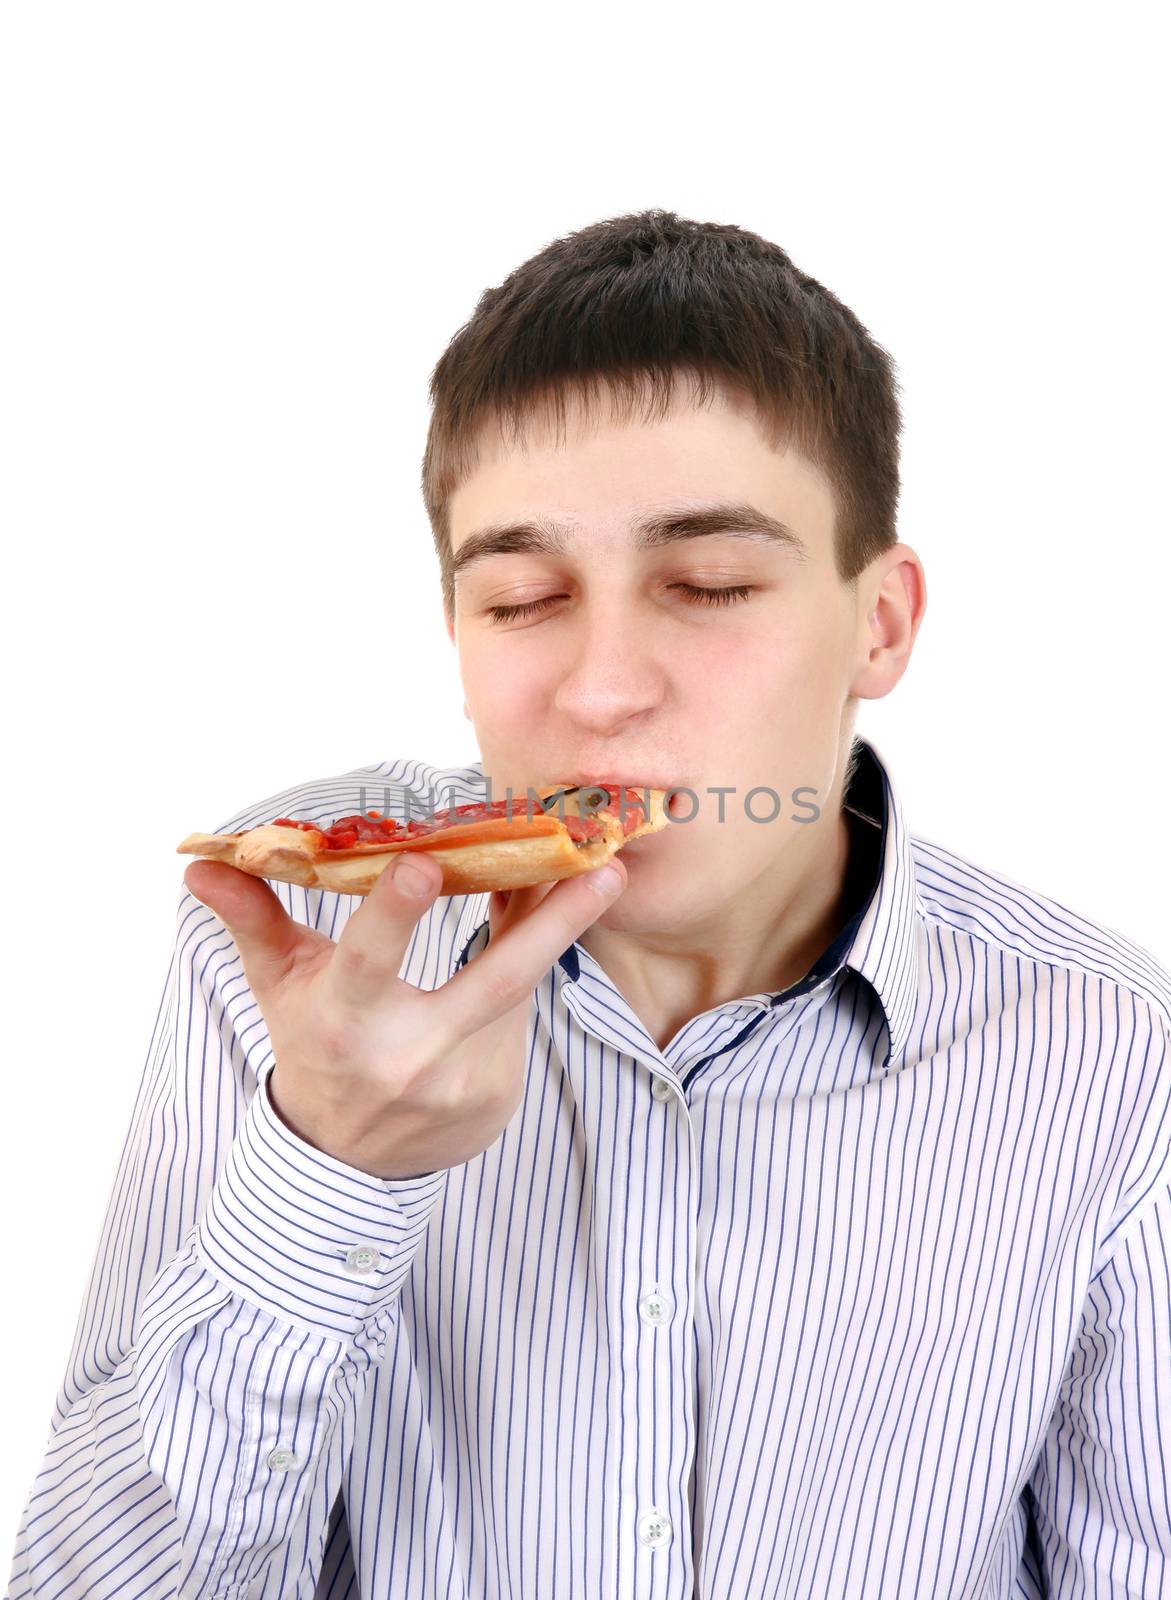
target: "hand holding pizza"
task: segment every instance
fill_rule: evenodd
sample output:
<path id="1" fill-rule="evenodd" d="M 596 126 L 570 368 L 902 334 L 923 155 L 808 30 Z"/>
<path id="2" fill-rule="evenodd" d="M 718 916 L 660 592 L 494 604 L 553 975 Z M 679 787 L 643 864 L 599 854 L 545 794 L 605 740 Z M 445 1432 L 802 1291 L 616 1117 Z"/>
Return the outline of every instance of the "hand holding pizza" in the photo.
<path id="1" fill-rule="evenodd" d="M 237 945 L 248 981 L 268 1028 L 275 1060 L 270 1082 L 272 1104 L 294 1133 L 338 1160 L 382 1179 L 418 1176 L 467 1161 L 493 1144 L 512 1117 L 522 1097 L 527 1022 L 533 990 L 562 952 L 608 908 L 626 884 L 626 870 L 616 859 L 593 871 L 489 896 L 489 945 L 435 991 L 423 991 L 398 978 L 414 926 L 441 889 L 444 868 L 426 852 L 404 852 L 378 877 L 336 941 L 290 917 L 266 882 L 222 861 L 198 859 L 183 874 L 188 890 L 218 915 Z"/>

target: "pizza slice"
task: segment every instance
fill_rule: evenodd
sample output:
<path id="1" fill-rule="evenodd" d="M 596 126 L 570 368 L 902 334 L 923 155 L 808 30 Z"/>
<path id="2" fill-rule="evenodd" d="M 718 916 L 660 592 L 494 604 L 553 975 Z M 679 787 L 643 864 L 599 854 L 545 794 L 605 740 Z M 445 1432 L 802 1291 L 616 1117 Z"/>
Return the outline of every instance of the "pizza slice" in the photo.
<path id="1" fill-rule="evenodd" d="M 528 796 L 456 806 L 404 824 L 373 811 L 344 816 L 329 825 L 283 817 L 250 829 L 225 834 L 191 833 L 176 848 L 179 853 L 220 860 L 254 876 L 342 893 L 367 895 L 380 874 L 403 852 L 426 851 L 443 867 L 440 896 L 519 888 L 572 876 L 599 867 L 626 844 L 667 825 L 666 790 L 597 786 L 535 788 L 536 800 Z"/>

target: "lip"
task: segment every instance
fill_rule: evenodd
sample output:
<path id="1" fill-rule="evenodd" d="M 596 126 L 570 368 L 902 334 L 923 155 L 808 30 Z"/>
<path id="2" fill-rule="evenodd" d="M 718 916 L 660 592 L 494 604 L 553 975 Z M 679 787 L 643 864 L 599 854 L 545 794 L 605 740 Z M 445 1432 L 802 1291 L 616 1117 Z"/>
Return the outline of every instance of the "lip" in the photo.
<path id="1" fill-rule="evenodd" d="M 666 790 L 675 786 L 674 781 L 641 775 L 637 777 L 622 775 L 589 773 L 591 774 L 571 774 L 562 781 L 580 787 L 596 786 L 633 789 L 639 791 L 643 789 Z"/>

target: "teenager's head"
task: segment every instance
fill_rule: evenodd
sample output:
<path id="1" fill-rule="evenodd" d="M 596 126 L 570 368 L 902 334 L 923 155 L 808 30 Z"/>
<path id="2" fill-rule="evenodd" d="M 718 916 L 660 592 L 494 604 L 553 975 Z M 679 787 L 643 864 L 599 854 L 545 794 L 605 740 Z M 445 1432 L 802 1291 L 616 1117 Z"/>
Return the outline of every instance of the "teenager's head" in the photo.
<path id="1" fill-rule="evenodd" d="M 924 605 L 922 572 L 914 552 L 896 540 L 899 410 L 892 362 L 850 311 L 775 246 L 746 231 L 654 211 L 598 223 L 549 246 L 484 295 L 436 365 L 422 487 L 440 561 L 446 626 L 458 650 L 467 709 L 494 792 L 581 775 L 689 787 L 699 796 L 693 819 L 625 852 L 631 886 L 605 920 L 617 927 L 694 913 L 748 890 L 782 862 L 815 861 L 841 793 L 858 700 L 888 694 L 906 667 Z M 810 801 L 822 808 L 823 826 L 807 822 Z M 732 589 L 714 602 L 694 589 Z"/>

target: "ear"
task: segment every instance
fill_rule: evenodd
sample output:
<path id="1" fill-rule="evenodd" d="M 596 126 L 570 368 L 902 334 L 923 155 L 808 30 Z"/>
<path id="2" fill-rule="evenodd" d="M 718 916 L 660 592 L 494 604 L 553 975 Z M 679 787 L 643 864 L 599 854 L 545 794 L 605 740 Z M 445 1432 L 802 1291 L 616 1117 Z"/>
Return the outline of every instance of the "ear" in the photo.
<path id="1" fill-rule="evenodd" d="M 864 622 L 860 622 L 858 648 L 850 690 L 851 698 L 878 699 L 891 692 L 905 672 L 926 608 L 926 581 L 922 562 L 911 547 L 900 542 L 882 556 L 872 577 L 874 584 Z"/>

